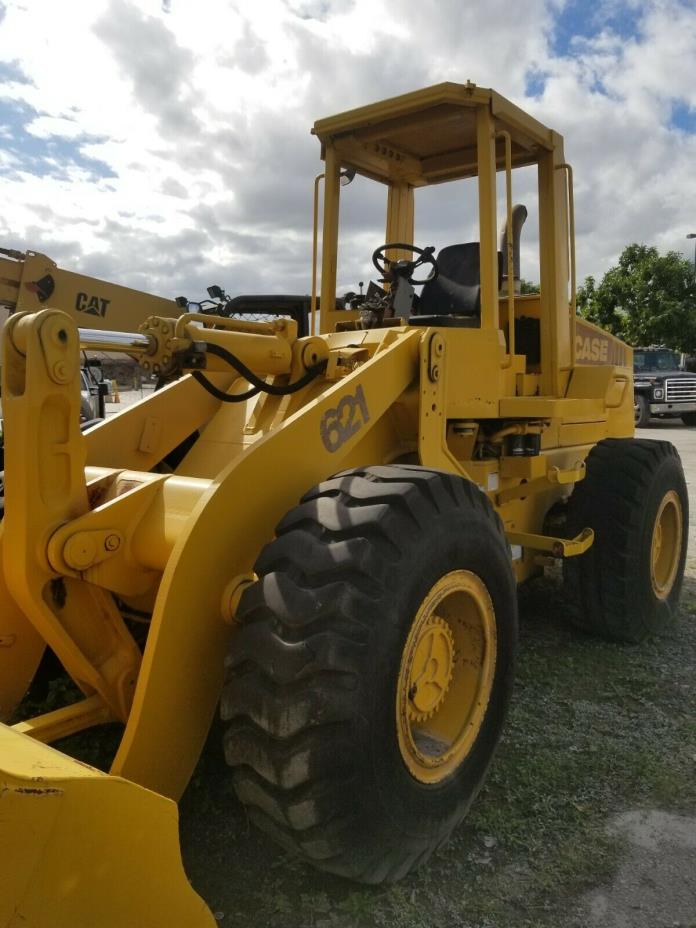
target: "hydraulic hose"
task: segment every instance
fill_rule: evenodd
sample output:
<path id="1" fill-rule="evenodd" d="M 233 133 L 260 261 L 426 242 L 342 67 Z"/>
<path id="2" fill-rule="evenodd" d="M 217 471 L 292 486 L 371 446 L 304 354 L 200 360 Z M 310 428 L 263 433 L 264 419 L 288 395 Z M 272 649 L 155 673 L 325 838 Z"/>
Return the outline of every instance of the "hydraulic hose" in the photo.
<path id="1" fill-rule="evenodd" d="M 242 394 L 232 395 L 226 393 L 218 388 L 203 374 L 199 371 L 192 371 L 192 377 L 212 395 L 223 402 L 237 403 L 245 401 L 262 392 L 275 396 L 286 396 L 299 391 L 307 385 L 326 368 L 327 361 L 323 361 L 307 370 L 305 374 L 293 383 L 281 386 L 267 383 L 247 367 L 240 359 L 223 347 L 214 344 L 204 343 L 204 350 L 208 353 L 218 356 L 232 367 L 246 380 L 252 385 L 251 389 Z"/>

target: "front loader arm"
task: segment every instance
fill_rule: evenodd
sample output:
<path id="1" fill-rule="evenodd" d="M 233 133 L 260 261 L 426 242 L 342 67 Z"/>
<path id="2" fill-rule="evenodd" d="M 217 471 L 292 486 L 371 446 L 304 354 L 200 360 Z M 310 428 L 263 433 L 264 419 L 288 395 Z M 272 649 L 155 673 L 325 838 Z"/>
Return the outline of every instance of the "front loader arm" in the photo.
<path id="1" fill-rule="evenodd" d="M 112 770 L 173 798 L 179 796 L 189 779 L 207 732 L 222 687 L 223 656 L 227 648 L 236 601 L 245 584 L 252 580 L 254 562 L 263 545 L 272 538 L 279 519 L 313 485 L 352 463 L 355 450 L 371 429 L 385 429 L 382 452 L 386 461 L 391 448 L 383 420 L 389 409 L 417 377 L 419 332 L 413 331 L 395 339 L 391 345 L 315 399 L 253 445 L 218 476 L 196 506 L 169 559 L 161 581 L 131 715 Z M 156 744 L 171 751 L 164 765 Z M 211 539 L 215 539 L 216 557 L 210 556 Z M 355 419 L 346 425 L 348 413 Z"/>
<path id="2" fill-rule="evenodd" d="M 9 688 L 4 677 L 13 663 L 0 661 L 0 705 L 19 695 L 48 639 L 66 665 L 75 650 L 79 661 L 107 664 L 119 647 L 103 617 L 82 597 L 96 594 L 116 609 L 110 589 L 129 567 L 134 588 L 144 575 L 159 577 L 155 607 L 121 746 L 109 776 L 70 759 L 42 743 L 114 717 L 107 690 L 88 684 L 81 666 L 76 669 L 86 695 L 84 702 L 0 730 L 0 845 L 14 849 L 0 874 L 0 927 L 97 925 L 114 928 L 135 924 L 150 928 L 173 924 L 198 928 L 215 924 L 213 916 L 185 879 L 177 841 L 177 810 L 170 798 L 180 795 L 198 758 L 217 701 L 238 595 L 252 576 L 254 560 L 285 511 L 315 482 L 362 459 L 389 461 L 400 442 L 388 410 L 418 378 L 419 332 L 393 333 L 373 358 L 325 389 L 239 455 L 212 479 L 113 467 L 153 464 L 180 434 L 216 418 L 208 397 L 189 377 L 82 436 L 77 427 L 74 369 L 61 367 L 66 383 L 53 381 L 52 333 L 69 348 L 61 360 L 77 365 L 77 332 L 69 319 L 57 311 L 19 317 L 23 331 L 5 338 L 8 455 L 6 517 L 0 528 L 0 657 L 26 655 Z M 114 550 L 97 552 L 90 539 L 120 539 Z M 237 376 L 218 374 L 216 384 L 232 388 Z M 66 597 L 58 604 L 49 592 L 62 583 Z M 47 428 L 40 437 L 36 422 Z"/>
<path id="3" fill-rule="evenodd" d="M 47 557 L 48 540 L 59 525 L 88 511 L 88 497 L 84 474 L 85 450 L 79 427 L 80 390 L 79 383 L 79 340 L 76 328 L 62 312 L 47 310 L 36 316 L 18 313 L 9 321 L 5 333 L 5 355 L 2 373 L 2 392 L 5 426 L 9 439 L 5 451 L 5 470 L 8 501 L 3 522 L 3 573 L 8 592 L 86 695 L 98 692 L 115 718 L 127 719 L 140 663 L 140 653 L 111 597 L 98 587 L 58 575 Z"/>
<path id="4" fill-rule="evenodd" d="M 162 447 L 141 449 L 137 436 L 148 434 L 148 403 L 162 424 L 186 417 L 186 429 L 212 413 L 205 392 L 188 378 L 95 429 L 93 435 L 80 435 L 74 410 L 79 339 L 73 323 L 58 311 L 19 317 L 5 339 L 8 443 L 6 515 L 3 572 L 9 613 L 19 608 L 30 626 L 49 643 L 86 693 L 83 720 L 86 726 L 95 715 L 94 691 L 126 728 L 112 771 L 171 797 L 178 797 L 187 783 L 204 742 L 222 683 L 223 664 L 239 593 L 252 578 L 255 559 L 282 516 L 308 488 L 347 466 L 391 461 L 399 447 L 390 409 L 418 381 L 421 330 L 391 330 L 370 359 L 333 381 L 315 382 L 303 406 L 245 448 L 210 479 L 114 468 L 120 450 L 129 465 L 139 456 L 152 465 Z M 249 364 L 276 377 L 287 353 L 288 377 L 314 342 L 290 338 L 293 352 L 276 351 L 273 334 L 264 342 L 217 330 L 213 337 L 242 351 L 250 344 Z M 139 591 L 140 578 L 157 592 L 142 663 L 111 594 Z M 100 671 L 130 667 L 132 702 L 118 699 L 117 680 Z M 73 368 L 65 383 L 54 383 L 53 343 L 68 347 L 62 360 Z M 89 445 L 109 457 L 107 468 L 84 468 Z M 188 419 L 176 400 L 193 388 L 195 415 Z M 40 408 L 46 434 L 41 437 L 25 423 L 37 419 Z M 218 383 L 232 383 L 237 377 L 217 373 Z M 220 403 L 207 427 L 225 413 Z M 55 720 L 46 718 L 42 728 L 50 731 Z M 72 718 L 76 731 L 80 726 L 78 709 Z M 41 738 L 41 721 L 30 732 Z"/>

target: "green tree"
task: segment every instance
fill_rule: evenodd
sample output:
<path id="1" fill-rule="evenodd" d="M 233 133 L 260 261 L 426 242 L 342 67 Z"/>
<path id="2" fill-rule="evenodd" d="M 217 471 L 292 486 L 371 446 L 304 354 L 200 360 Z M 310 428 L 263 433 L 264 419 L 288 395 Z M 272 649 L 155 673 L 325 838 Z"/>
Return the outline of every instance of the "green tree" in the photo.
<path id="1" fill-rule="evenodd" d="M 521 277 L 520 282 L 520 290 L 521 294 L 536 294 L 540 292 L 540 288 L 539 284 L 531 282 Z"/>
<path id="2" fill-rule="evenodd" d="M 622 253 L 617 266 L 610 268 L 598 284 L 590 275 L 577 290 L 577 306 L 580 314 L 633 345 L 662 344 L 687 353 L 696 353 L 696 276 L 692 263 L 673 250 L 661 256 L 656 248 L 634 243 L 626 247 Z"/>

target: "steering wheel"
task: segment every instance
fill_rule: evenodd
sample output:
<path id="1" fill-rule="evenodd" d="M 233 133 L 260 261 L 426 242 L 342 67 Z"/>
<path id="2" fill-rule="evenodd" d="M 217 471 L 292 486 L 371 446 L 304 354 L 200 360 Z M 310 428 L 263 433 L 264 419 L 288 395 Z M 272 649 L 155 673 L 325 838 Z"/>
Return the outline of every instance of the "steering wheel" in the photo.
<path id="1" fill-rule="evenodd" d="M 433 255 L 435 249 L 432 245 L 424 249 L 409 244 L 399 243 L 388 243 L 375 250 L 372 257 L 373 264 L 383 277 L 386 273 L 386 250 L 407 250 L 419 256 L 415 261 L 407 262 L 410 266 L 408 280 L 412 284 L 417 285 L 436 279 L 440 273 L 436 260 Z M 412 275 L 417 268 L 429 263 L 433 268 L 428 276 L 422 280 L 414 280 Z"/>

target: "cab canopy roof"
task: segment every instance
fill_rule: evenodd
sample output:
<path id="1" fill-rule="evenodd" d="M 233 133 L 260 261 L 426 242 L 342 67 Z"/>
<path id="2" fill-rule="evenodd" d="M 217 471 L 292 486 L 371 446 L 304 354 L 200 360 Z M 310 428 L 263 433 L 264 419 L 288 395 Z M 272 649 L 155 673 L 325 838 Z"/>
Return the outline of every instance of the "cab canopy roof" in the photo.
<path id="1" fill-rule="evenodd" d="M 537 163 L 540 150 L 552 150 L 560 137 L 493 90 L 477 87 L 474 83 L 459 84 L 446 82 L 316 121 L 312 131 L 322 141 L 322 155 L 328 143 L 334 146 L 343 165 L 353 167 L 361 174 L 386 183 L 401 181 L 420 186 L 477 175 L 477 108 L 485 108 L 491 113 L 495 133 L 506 131 L 511 135 L 513 167 Z M 496 143 L 496 157 L 500 167 L 504 162 L 504 141 L 499 137 Z"/>

